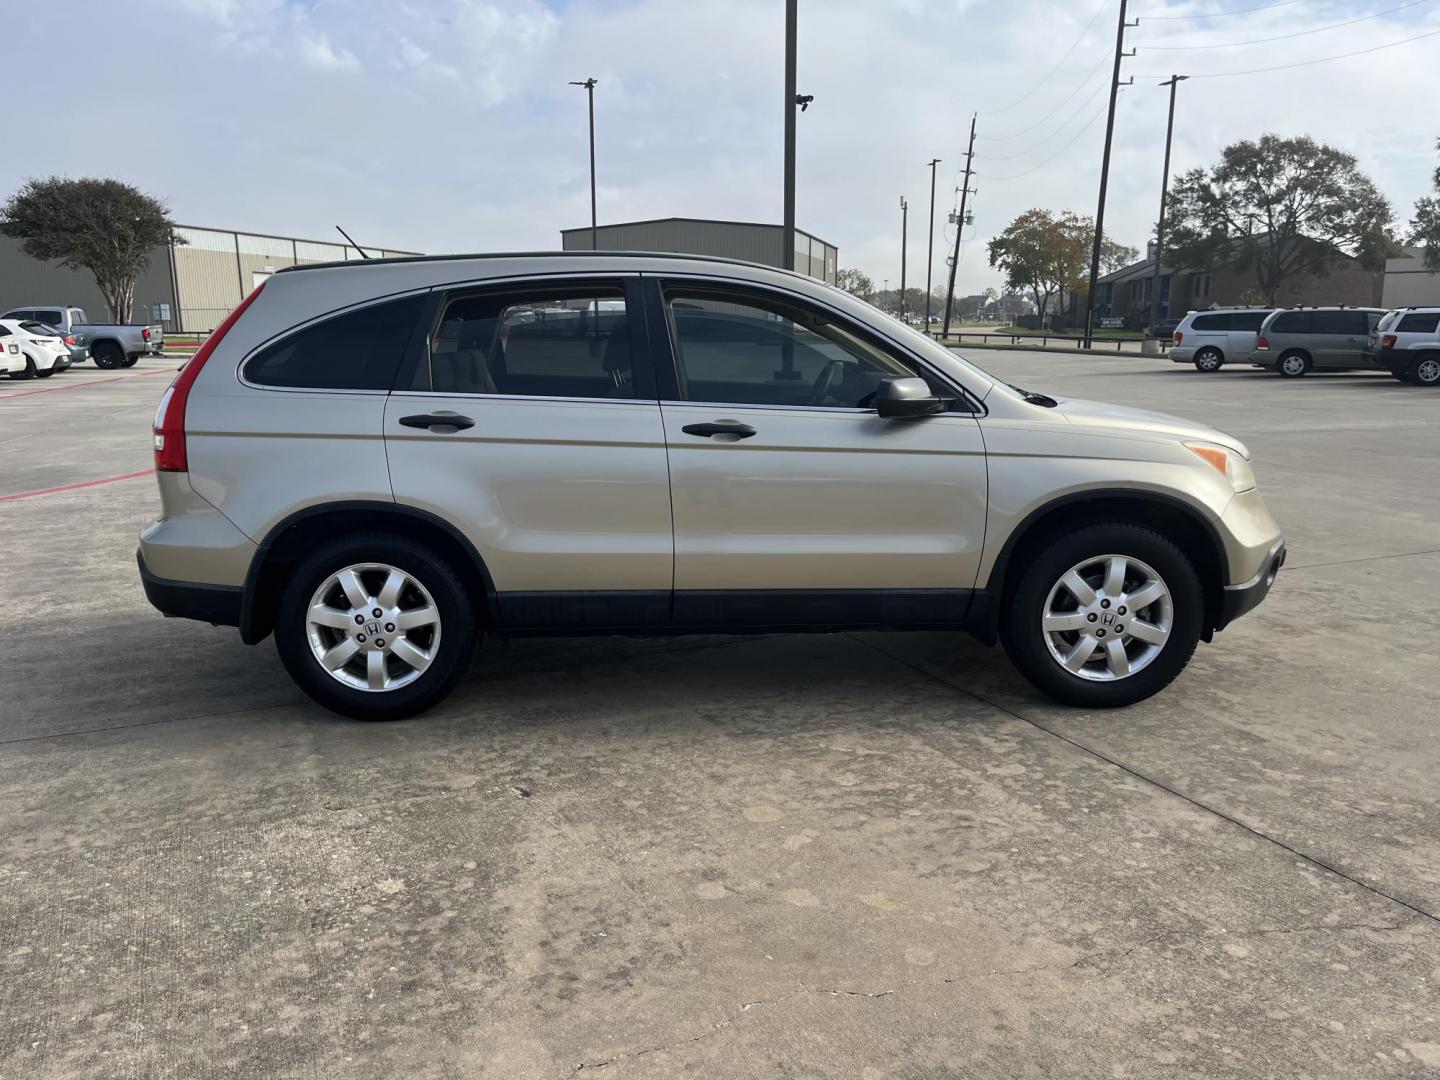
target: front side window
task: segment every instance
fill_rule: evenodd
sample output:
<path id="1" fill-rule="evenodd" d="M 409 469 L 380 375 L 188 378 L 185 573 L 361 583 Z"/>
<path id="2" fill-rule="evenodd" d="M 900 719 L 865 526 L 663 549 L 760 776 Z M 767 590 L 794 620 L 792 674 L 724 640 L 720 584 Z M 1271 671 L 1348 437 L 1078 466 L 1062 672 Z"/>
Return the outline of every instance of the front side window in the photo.
<path id="1" fill-rule="evenodd" d="M 441 393 L 574 398 L 654 398 L 650 387 L 636 388 L 631 334 L 623 288 L 619 284 L 556 287 L 455 297 L 448 302 L 429 341 L 430 389 Z"/>
<path id="2" fill-rule="evenodd" d="M 249 382 L 262 386 L 297 389 L 390 391 L 418 320 L 425 299 L 419 295 L 368 306 L 314 323 L 265 348 L 245 363 L 242 373 Z"/>
<path id="3" fill-rule="evenodd" d="M 720 291 L 673 289 L 665 291 L 682 400 L 722 404 L 846 408 L 870 408 L 881 380 L 924 374 L 836 323 L 827 316 L 783 299 Z"/>
<path id="4" fill-rule="evenodd" d="M 1230 329 L 1239 331 L 1258 332 L 1268 312 L 1237 312 L 1230 315 Z"/>

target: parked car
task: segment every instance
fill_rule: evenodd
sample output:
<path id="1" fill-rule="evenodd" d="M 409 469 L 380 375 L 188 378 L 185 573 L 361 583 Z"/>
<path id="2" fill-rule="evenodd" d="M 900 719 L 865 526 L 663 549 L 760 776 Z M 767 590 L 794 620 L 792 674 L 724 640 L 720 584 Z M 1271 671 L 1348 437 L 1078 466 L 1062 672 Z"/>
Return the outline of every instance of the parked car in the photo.
<path id="1" fill-rule="evenodd" d="M 1158 320 L 1154 323 L 1145 327 L 1143 331 L 1146 336 L 1165 341 L 1172 341 L 1174 332 L 1181 326 L 1183 319 L 1166 318 Z"/>
<path id="2" fill-rule="evenodd" d="M 83 335 L 69 334 L 58 328 L 42 323 L 26 323 L 25 326 L 34 326 L 46 333 L 60 338 L 67 349 L 69 356 L 69 365 L 73 366 L 83 362 L 89 358 L 89 350 Z"/>
<path id="3" fill-rule="evenodd" d="M 31 320 L 20 321 L 0 319 L 0 341 L 8 346 L 12 341 L 17 344 L 24 362 L 20 370 L 10 372 L 12 379 L 45 378 L 67 369 L 70 365 L 70 354 L 62 338 L 56 335 L 51 328 Z"/>
<path id="4" fill-rule="evenodd" d="M 1231 435 L 1175 417 L 1015 389 L 848 293 L 805 276 L 746 263 L 681 255 L 562 254 L 418 258 L 288 268 L 265 280 L 209 337 L 163 395 L 153 427 L 161 516 L 140 534 L 139 571 L 149 601 L 163 613 L 237 627 L 251 645 L 273 633 L 284 666 L 314 700 L 352 717 L 395 718 L 425 709 L 449 693 L 470 662 L 478 634 L 656 634 L 893 628 L 964 629 L 1005 647 L 1019 669 L 1045 694 L 1082 707 L 1125 706 L 1158 692 L 1184 669 L 1198 643 L 1262 601 L 1285 559 L 1285 541 L 1257 492 L 1248 450 Z M 624 301 L 625 317 L 517 320 L 519 311 L 589 309 L 597 300 Z"/>
<path id="5" fill-rule="evenodd" d="M 1387 312 L 1369 338 L 1367 354 L 1374 363 L 1390 371 L 1398 379 L 1426 386 L 1440 386 L 1440 307 L 1412 307 Z"/>
<path id="6" fill-rule="evenodd" d="M 1383 309 L 1355 307 L 1314 307 L 1277 310 L 1262 325 L 1251 361 L 1258 367 L 1270 367 L 1285 377 L 1301 377 L 1313 370 L 1375 369 L 1379 364 L 1366 353 L 1370 336 L 1385 313 Z"/>
<path id="7" fill-rule="evenodd" d="M 83 338 L 97 367 L 106 369 L 133 366 L 141 356 L 154 352 L 163 352 L 163 329 L 159 327 L 118 324 L 90 324 L 82 308 L 60 305 L 36 305 L 11 309 L 0 315 L 0 319 L 32 320 L 48 324 L 70 334 Z"/>
<path id="8" fill-rule="evenodd" d="M 26 359 L 15 336 L 8 333 L 0 333 L 0 374 L 7 374 L 13 377 L 19 376 L 26 371 Z"/>
<path id="9" fill-rule="evenodd" d="M 1269 308 L 1235 307 L 1188 312 L 1173 332 L 1173 343 L 1168 353 L 1170 359 L 1177 363 L 1193 363 L 1197 370 L 1206 373 L 1216 372 L 1226 363 L 1248 361 L 1255 349 L 1259 330 L 1265 319 L 1274 309 Z"/>

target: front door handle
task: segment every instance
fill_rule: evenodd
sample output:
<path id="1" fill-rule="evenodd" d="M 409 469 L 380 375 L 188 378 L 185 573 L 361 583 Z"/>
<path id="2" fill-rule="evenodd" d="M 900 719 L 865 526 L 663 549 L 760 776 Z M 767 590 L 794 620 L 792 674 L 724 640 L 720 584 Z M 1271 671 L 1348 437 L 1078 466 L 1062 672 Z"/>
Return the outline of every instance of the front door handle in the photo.
<path id="1" fill-rule="evenodd" d="M 466 415 L 439 413 L 413 415 L 400 418 L 399 423 L 404 426 L 416 428 L 434 429 L 447 427 L 457 430 L 472 428 L 476 422 Z"/>
<path id="2" fill-rule="evenodd" d="M 684 433 L 700 437 L 710 437 L 722 434 L 733 435 L 743 439 L 756 435 L 756 429 L 749 425 L 734 421 L 719 421 L 686 425 L 681 429 Z"/>

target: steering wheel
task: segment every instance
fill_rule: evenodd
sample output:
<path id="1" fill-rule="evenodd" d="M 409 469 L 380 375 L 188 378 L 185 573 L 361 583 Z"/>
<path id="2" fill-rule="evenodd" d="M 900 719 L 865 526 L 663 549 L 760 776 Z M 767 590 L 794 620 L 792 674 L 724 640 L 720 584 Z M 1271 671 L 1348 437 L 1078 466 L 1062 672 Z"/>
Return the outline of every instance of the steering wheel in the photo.
<path id="1" fill-rule="evenodd" d="M 809 399 L 807 403 L 812 406 L 820 406 L 824 404 L 830 388 L 834 381 L 836 372 L 842 367 L 841 362 L 837 360 L 830 360 L 818 375 L 813 385 Z"/>

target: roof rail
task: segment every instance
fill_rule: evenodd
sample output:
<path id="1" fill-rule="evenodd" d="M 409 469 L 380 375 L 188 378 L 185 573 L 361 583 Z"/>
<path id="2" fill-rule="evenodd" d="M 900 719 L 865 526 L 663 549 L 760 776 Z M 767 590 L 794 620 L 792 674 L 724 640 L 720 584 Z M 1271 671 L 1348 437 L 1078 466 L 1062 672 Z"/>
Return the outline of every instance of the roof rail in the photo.
<path id="1" fill-rule="evenodd" d="M 726 264 L 758 268 L 794 275 L 810 281 L 824 280 L 795 271 L 752 261 L 723 257 L 659 251 L 635 251 L 587 250 L 565 251 L 546 251 L 469 253 L 435 255 L 396 256 L 363 260 L 346 260 L 287 266 L 277 270 L 277 274 L 339 268 L 370 268 L 399 264 L 523 258 L 622 258 L 667 259 Z"/>

